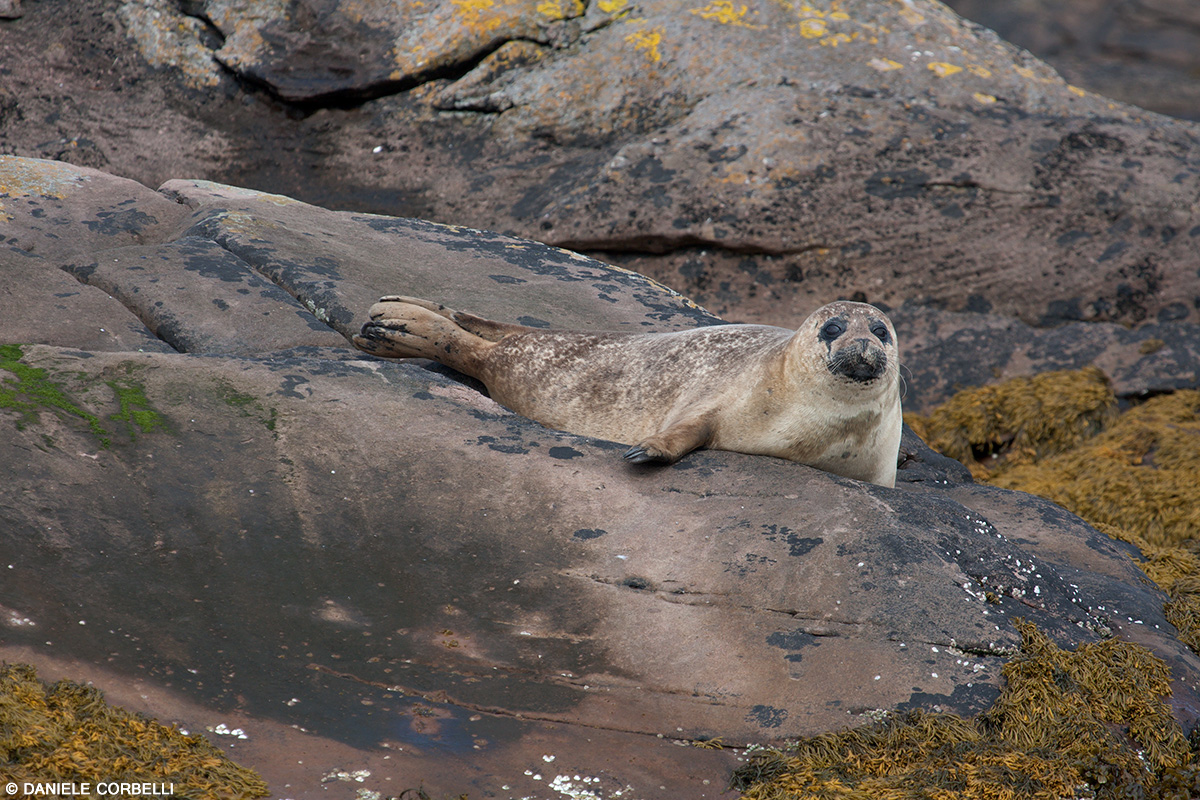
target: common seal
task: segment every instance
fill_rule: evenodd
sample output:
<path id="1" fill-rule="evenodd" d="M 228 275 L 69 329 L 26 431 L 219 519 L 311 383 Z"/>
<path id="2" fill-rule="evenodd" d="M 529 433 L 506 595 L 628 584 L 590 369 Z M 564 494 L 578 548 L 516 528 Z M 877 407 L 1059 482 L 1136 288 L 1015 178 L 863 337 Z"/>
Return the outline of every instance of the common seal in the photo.
<path id="1" fill-rule="evenodd" d="M 372 306 L 354 345 L 367 353 L 387 357 L 420 357 L 432 359 L 482 381 L 493 399 L 517 413 L 552 428 L 633 445 L 624 456 L 630 462 L 673 461 L 700 447 L 774 456 L 804 463 L 832 473 L 894 487 L 902 423 L 898 376 L 898 352 L 894 328 L 885 314 L 869 304 L 837 301 L 814 311 L 795 332 L 773 326 L 730 324 L 664 333 L 599 333 L 550 330 L 492 321 L 421 299 L 388 295 Z"/>

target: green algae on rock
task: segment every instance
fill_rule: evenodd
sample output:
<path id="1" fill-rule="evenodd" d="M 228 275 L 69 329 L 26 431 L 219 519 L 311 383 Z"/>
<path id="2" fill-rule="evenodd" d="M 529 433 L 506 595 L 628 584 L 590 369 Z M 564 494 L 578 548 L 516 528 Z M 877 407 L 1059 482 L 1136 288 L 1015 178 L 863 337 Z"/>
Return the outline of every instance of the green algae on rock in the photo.
<path id="1" fill-rule="evenodd" d="M 49 686 L 39 680 L 33 667 L 21 664 L 0 664 L 0 766 L 8 781 L 88 782 L 93 783 L 149 782 L 171 784 L 174 798 L 225 798 L 229 800 L 267 796 L 269 788 L 254 771 L 236 764 L 200 735 L 187 735 L 174 728 L 106 704 L 100 690 L 64 680 Z"/>
<path id="2" fill-rule="evenodd" d="M 103 447 L 107 448 L 111 442 L 109 435 L 96 416 L 85 411 L 71 401 L 60 383 L 51 379 L 46 370 L 22 362 L 23 352 L 18 344 L 0 344 L 0 368 L 10 373 L 14 379 L 0 378 L 0 409 L 15 411 L 20 415 L 16 423 L 18 430 L 23 430 L 25 426 L 37 422 L 41 411 L 50 410 L 65 416 L 78 418 L 84 421 Z"/>
<path id="3" fill-rule="evenodd" d="M 912 800 L 928 798 L 968 800 L 1050 800 L 1054 798 L 1195 797 L 1200 789 L 1200 769 L 1187 739 L 1170 712 L 1170 669 L 1143 647 L 1113 639 L 1082 645 L 1073 652 L 1063 651 L 1031 623 L 1016 621 L 1023 638 L 1021 650 L 1003 669 L 1007 684 L 991 709 L 971 721 L 952 714 L 916 711 L 890 717 L 875 725 L 807 738 L 786 748 L 759 750 L 735 773 L 732 784 L 748 800 L 791 800 L 799 798 L 857 800 Z"/>
<path id="4" fill-rule="evenodd" d="M 41 412 L 50 411 L 65 419 L 75 418 L 83 421 L 104 450 L 112 446 L 113 434 L 99 416 L 85 409 L 85 404 L 78 402 L 63 380 L 56 380 L 47 369 L 29 364 L 20 345 L 4 344 L 0 346 L 0 369 L 12 374 L 12 378 L 0 377 L 0 410 L 16 411 L 20 415 L 16 421 L 18 431 L 39 421 Z M 135 442 L 138 435 L 166 429 L 165 422 L 146 396 L 144 386 L 133 377 L 134 365 L 126 364 L 118 377 L 102 382 L 112 391 L 118 410 L 107 418 L 120 424 L 131 442 Z M 53 446 L 52 440 L 46 436 L 46 446 Z"/>

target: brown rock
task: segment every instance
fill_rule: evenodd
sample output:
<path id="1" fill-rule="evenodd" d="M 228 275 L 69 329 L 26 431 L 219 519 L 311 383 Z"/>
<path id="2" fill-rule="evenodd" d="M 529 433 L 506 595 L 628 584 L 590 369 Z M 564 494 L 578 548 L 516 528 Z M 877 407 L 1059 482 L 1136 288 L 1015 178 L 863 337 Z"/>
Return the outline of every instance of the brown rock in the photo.
<path id="1" fill-rule="evenodd" d="M 25 175 L 21 190 L 0 195 L 17 246 L 0 252 L 0 268 L 28 314 L 0 319 L 7 403 L 0 460 L 11 467 L 0 489 L 0 550 L 10 566 L 0 589 L 8 645 L 32 661 L 104 663 L 106 670 L 275 731 L 288 724 L 355 748 L 391 747 L 397 772 L 446 793 L 541 792 L 558 768 L 659 797 L 694 797 L 724 783 L 729 759 L 702 753 L 688 759 L 645 747 L 646 740 L 721 737 L 728 743 L 771 740 L 855 724 L 876 709 L 922 707 L 977 712 L 995 696 L 1004 657 L 1019 640 L 1010 619 L 1024 616 L 1067 646 L 1112 633 L 1144 643 L 1172 665 L 1177 715 L 1189 728 L 1200 714 L 1193 692 L 1200 666 L 1162 616 L 1163 595 L 1145 584 L 1125 548 L 1044 500 L 963 482 L 962 468 L 907 438 L 899 489 L 878 488 L 775 459 L 702 451 L 665 470 L 624 465 L 616 444 L 553 432 L 508 412 L 445 370 L 362 358 L 344 342 L 376 295 L 398 291 L 438 298 L 494 317 L 584 328 L 668 329 L 717 321 L 681 297 L 646 279 L 555 248 L 479 231 L 312 207 L 285 198 L 195 181 L 174 181 L 155 193 L 89 170 L 9 158 L 0 161 L 0 175 Z M 96 312 L 108 327 L 123 308 L 171 347 L 147 348 L 131 332 L 75 347 L 65 340 Z M 66 268 L 85 291 L 48 294 L 40 287 Z M 292 786 L 288 794 L 313 797 L 324 789 Z"/>

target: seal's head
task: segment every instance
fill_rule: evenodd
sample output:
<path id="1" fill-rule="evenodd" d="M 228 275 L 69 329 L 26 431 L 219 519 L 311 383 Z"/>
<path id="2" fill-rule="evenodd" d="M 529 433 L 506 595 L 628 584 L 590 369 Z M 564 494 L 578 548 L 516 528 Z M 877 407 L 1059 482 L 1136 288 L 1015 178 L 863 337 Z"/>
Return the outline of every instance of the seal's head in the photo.
<path id="1" fill-rule="evenodd" d="M 865 386 L 893 380 L 898 370 L 898 353 L 894 328 L 885 314 L 870 304 L 844 301 L 838 301 L 820 308 L 809 317 L 804 326 L 810 335 L 815 335 L 825 368 L 834 377 Z"/>

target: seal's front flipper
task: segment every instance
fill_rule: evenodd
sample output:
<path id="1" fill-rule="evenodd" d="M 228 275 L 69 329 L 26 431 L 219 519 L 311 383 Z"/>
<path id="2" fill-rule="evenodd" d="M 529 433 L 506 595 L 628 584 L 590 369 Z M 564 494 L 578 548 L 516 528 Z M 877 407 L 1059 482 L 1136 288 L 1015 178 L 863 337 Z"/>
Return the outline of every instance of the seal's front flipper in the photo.
<path id="1" fill-rule="evenodd" d="M 654 435 L 639 442 L 623 455 L 624 459 L 632 463 L 645 463 L 650 461 L 675 462 L 691 451 L 707 445 L 712 435 L 711 412 L 707 412 L 701 415 L 675 421 Z"/>

